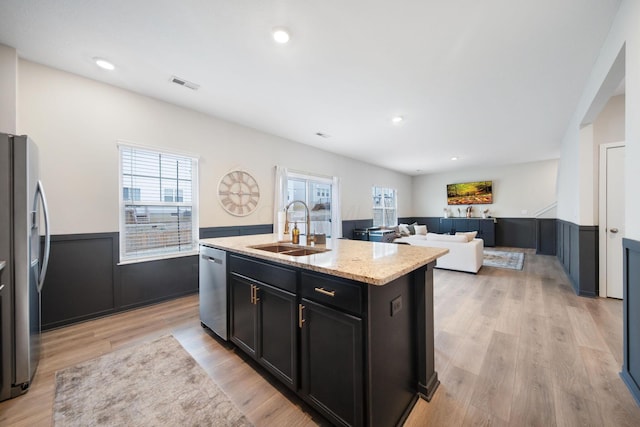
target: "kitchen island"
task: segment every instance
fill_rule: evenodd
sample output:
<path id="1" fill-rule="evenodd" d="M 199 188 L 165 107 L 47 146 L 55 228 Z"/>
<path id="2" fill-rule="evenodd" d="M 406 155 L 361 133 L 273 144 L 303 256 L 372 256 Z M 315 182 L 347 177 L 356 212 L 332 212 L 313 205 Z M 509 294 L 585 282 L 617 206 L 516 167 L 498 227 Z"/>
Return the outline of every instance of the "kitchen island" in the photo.
<path id="1" fill-rule="evenodd" d="M 229 334 L 230 340 L 322 414 L 335 425 L 353 425 L 388 426 L 401 425 L 420 395 L 429 401 L 439 383 L 434 367 L 433 322 L 433 268 L 437 258 L 447 253 L 447 249 L 337 239 L 327 240 L 326 245 L 276 245 L 276 235 L 269 234 L 207 239 L 201 240 L 199 244 L 226 251 Z"/>

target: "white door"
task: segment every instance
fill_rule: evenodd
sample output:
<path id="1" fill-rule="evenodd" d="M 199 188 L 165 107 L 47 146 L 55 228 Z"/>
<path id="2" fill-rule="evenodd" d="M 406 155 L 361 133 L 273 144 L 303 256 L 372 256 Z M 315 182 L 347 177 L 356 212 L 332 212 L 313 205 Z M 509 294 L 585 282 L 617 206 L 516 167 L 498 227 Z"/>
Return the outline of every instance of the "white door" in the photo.
<path id="1" fill-rule="evenodd" d="M 624 181 L 625 145 L 611 145 L 605 147 L 606 157 L 606 217 L 604 227 L 606 250 L 606 297 L 623 299 L 623 261 L 622 240 L 624 233 L 625 216 Z"/>

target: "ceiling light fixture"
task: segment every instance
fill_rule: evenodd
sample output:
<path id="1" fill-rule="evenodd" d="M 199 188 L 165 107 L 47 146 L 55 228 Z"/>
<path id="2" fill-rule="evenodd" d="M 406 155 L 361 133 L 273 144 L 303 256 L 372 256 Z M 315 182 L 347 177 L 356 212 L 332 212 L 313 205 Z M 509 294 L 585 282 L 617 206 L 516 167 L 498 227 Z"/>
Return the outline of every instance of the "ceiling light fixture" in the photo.
<path id="1" fill-rule="evenodd" d="M 93 58 L 96 64 L 97 65 L 101 68 L 110 71 L 115 69 L 115 66 L 110 62 L 102 58 L 95 57 L 97 58 Z"/>
<path id="2" fill-rule="evenodd" d="M 391 119 L 392 121 L 392 123 L 397 124 L 401 123 L 404 119 L 404 117 L 402 116 L 396 116 Z"/>
<path id="3" fill-rule="evenodd" d="M 456 156 L 454 156 L 452 157 L 451 158 L 452 161 L 457 161 L 458 159 L 458 157 Z"/>
<path id="4" fill-rule="evenodd" d="M 281 27 L 273 28 L 272 35 L 274 39 L 277 43 L 283 44 L 287 43 L 290 39 L 290 35 L 287 29 Z"/>

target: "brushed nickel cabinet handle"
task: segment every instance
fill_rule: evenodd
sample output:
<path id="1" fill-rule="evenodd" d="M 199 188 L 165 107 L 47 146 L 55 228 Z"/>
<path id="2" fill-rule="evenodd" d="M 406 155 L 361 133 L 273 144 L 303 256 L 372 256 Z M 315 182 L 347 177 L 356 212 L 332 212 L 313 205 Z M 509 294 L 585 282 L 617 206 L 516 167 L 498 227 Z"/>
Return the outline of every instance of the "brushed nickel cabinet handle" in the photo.
<path id="1" fill-rule="evenodd" d="M 256 286 L 254 286 L 254 304 L 258 304 L 257 303 L 260 299 L 257 295 L 257 293 L 260 288 L 259 288 Z"/>
<path id="2" fill-rule="evenodd" d="M 314 290 L 319 293 L 332 297 L 335 297 L 335 290 L 332 290 L 330 291 L 323 288 L 319 288 L 315 287 Z"/>
<path id="3" fill-rule="evenodd" d="M 299 328 L 302 328 L 305 321 L 303 317 L 303 311 L 305 307 L 301 304 L 299 304 L 299 312 L 298 314 Z"/>
<path id="4" fill-rule="evenodd" d="M 255 286 L 250 284 L 251 288 L 250 303 L 253 304 L 255 304 Z"/>

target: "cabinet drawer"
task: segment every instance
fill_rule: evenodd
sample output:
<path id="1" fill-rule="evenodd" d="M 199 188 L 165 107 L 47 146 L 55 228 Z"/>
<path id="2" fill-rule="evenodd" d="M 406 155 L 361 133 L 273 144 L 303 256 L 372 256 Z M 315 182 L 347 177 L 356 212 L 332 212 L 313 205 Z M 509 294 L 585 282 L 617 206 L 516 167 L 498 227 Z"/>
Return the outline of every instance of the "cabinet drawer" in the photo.
<path id="1" fill-rule="evenodd" d="M 361 317 L 362 307 L 362 290 L 360 285 L 350 283 L 322 276 L 303 272 L 301 275 L 301 283 L 300 294 L 303 298 L 307 298 L 314 301 L 348 311 Z"/>
<path id="2" fill-rule="evenodd" d="M 295 293 L 296 291 L 296 271 L 270 264 L 232 254 L 229 258 L 229 262 L 230 272 L 234 272 L 243 276 Z"/>

